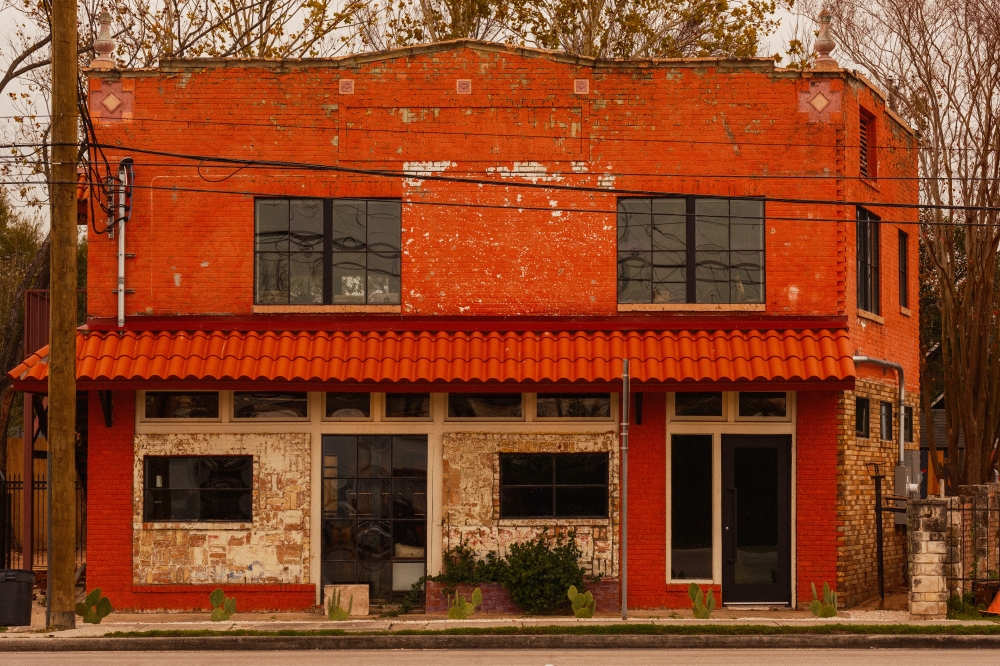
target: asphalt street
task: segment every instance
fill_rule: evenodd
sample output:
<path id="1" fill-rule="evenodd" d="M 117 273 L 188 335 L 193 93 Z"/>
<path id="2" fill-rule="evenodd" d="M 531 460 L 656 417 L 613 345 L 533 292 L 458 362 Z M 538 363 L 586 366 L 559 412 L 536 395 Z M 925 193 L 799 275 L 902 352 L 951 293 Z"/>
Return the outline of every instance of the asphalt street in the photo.
<path id="1" fill-rule="evenodd" d="M 464 650 L 382 650 L 378 651 L 345 651 L 283 652 L 261 651 L 223 652 L 149 652 L 5 653 L 0 659 L 3 666 L 33 666 L 47 664 L 142 666 L 153 664 L 169 666 L 219 666 L 229 664 L 244 666 L 272 666 L 276 665 L 303 666 L 339 664 L 390 666 L 500 664 L 507 666 L 607 666 L 613 664 L 624 664 L 628 666 L 679 665 L 731 666 L 737 664 L 776 666 L 829 665 L 883 666 L 887 663 L 909 663 L 924 666 L 951 665 L 959 663 L 999 664 L 1000 657 L 988 651 L 926 650 L 558 650 L 517 650 L 488 652 Z"/>

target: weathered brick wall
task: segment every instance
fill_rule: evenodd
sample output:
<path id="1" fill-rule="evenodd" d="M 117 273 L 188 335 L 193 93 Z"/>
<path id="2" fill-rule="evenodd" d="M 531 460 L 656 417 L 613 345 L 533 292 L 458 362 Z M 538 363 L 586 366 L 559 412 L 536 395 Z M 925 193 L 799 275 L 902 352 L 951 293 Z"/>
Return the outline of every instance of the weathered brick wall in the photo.
<path id="1" fill-rule="evenodd" d="M 135 584 L 309 583 L 310 439 L 307 433 L 261 435 L 253 434 L 139 435 L 135 437 L 133 534 L 135 556 L 133 578 Z M 143 523 L 143 460 L 146 455 L 253 455 L 253 523 L 223 525 L 183 522 Z"/>
<path id="2" fill-rule="evenodd" d="M 614 577 L 618 575 L 617 528 L 611 519 L 501 519 L 499 508 L 499 453 L 542 453 L 609 452 L 609 516 L 618 516 L 619 489 L 618 438 L 613 432 L 568 434 L 459 432 L 445 434 L 443 440 L 443 479 L 444 551 L 464 543 L 482 556 L 493 550 L 505 556 L 511 544 L 535 539 L 547 528 L 549 535 L 565 535 L 575 530 L 577 544 L 583 553 L 580 562 L 589 575 Z"/>
<path id="3" fill-rule="evenodd" d="M 832 174 L 853 178 L 845 163 L 858 140 L 843 127 L 857 116 L 857 100 L 871 93 L 850 74 L 776 70 L 769 61 L 677 61 L 596 67 L 578 59 L 478 44 L 427 47 L 376 57 L 326 61 L 231 63 L 174 61 L 158 70 L 91 74 L 91 106 L 103 143 L 159 150 L 382 169 L 410 174 L 407 178 L 266 169 L 201 168 L 197 162 L 106 148 L 109 160 L 135 157 L 138 190 L 127 239 L 129 252 L 127 310 L 129 316 L 252 312 L 253 195 L 269 195 L 403 198 L 403 314 L 616 314 L 616 194 L 528 189 L 518 184 L 554 184 L 673 192 L 828 200 L 854 193 Z M 853 209 L 775 201 L 767 203 L 767 311 L 776 314 L 844 314 L 854 283 L 846 282 L 854 225 L 831 223 L 831 216 L 853 221 Z M 90 235 L 90 313 L 105 317 L 115 313 L 116 242 Z M 425 177 L 432 173 L 497 181 L 501 186 L 439 182 Z M 915 161 L 881 159 L 882 173 L 915 172 Z M 107 94 L 127 99 L 128 112 L 107 112 Z M 903 193 L 886 180 L 886 195 L 874 190 L 863 197 L 898 199 Z M 819 113 L 808 102 L 820 88 L 831 105 Z M 471 79 L 471 95 L 456 94 L 456 79 Z M 573 94 L 575 78 L 589 80 L 589 94 Z M 895 128 L 882 106 L 869 104 L 885 126 Z M 907 140 L 893 128 L 880 134 L 889 143 Z M 354 81 L 352 94 L 338 94 L 342 79 Z M 462 203 L 505 208 L 455 208 Z"/>
<path id="4" fill-rule="evenodd" d="M 898 432 L 898 417 L 895 407 L 898 389 L 895 385 L 858 379 L 855 390 L 841 393 L 837 430 L 839 442 L 837 465 L 838 578 L 837 583 L 839 599 L 848 607 L 877 596 L 876 541 L 874 509 L 874 484 L 866 463 L 878 462 L 887 478 L 883 480 L 883 493 L 894 493 L 894 469 L 898 460 L 898 445 L 896 441 L 881 440 L 879 428 L 879 401 L 891 401 L 894 405 L 893 436 Z M 883 518 L 885 586 L 887 591 L 901 588 L 905 584 L 907 541 L 905 526 L 895 526 L 894 513 L 885 512 Z M 857 396 L 870 398 L 870 438 L 858 438 L 855 434 L 855 400 Z M 914 423 L 914 442 L 905 444 L 907 449 L 917 449 L 919 440 L 919 420 Z M 907 393 L 907 404 L 917 408 L 918 396 Z"/>
<path id="5" fill-rule="evenodd" d="M 831 391 L 798 392 L 796 398 L 796 512 L 795 530 L 796 540 L 796 577 L 795 594 L 799 604 L 812 600 L 811 583 L 821 589 L 824 582 L 837 591 L 837 551 L 838 539 L 837 520 L 837 478 L 831 471 L 836 468 L 838 456 L 837 419 L 838 393 Z"/>

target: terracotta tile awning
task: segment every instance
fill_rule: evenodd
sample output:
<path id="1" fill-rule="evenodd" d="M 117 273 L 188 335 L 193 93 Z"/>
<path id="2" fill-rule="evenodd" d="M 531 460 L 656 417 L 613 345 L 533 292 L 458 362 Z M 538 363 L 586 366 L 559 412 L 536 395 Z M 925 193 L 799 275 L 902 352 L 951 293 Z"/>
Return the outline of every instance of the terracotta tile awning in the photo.
<path id="1" fill-rule="evenodd" d="M 636 381 L 666 383 L 846 380 L 855 376 L 848 335 L 845 330 L 808 330 L 544 332 L 354 332 L 227 331 L 163 332 L 81 332 L 77 337 L 78 381 L 85 387 L 88 383 L 205 381 L 345 383 L 605 383 L 620 380 L 622 356 L 632 359 L 632 376 Z M 8 373 L 20 387 L 37 386 L 47 380 L 48 346 Z"/>

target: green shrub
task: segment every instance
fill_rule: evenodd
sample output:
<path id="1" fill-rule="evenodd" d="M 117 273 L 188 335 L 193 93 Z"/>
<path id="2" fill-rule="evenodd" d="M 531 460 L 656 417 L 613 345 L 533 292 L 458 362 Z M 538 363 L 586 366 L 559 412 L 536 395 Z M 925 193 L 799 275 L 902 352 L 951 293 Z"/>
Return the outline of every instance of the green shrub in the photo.
<path id="1" fill-rule="evenodd" d="M 544 531 L 536 540 L 511 545 L 502 581 L 514 602 L 529 614 L 551 613 L 569 607 L 566 591 L 571 585 L 582 589 L 584 571 L 577 562 L 582 554 L 575 542 L 575 533 L 570 532 L 568 540 L 558 536 L 551 548 L 548 534 Z"/>
<path id="2" fill-rule="evenodd" d="M 948 602 L 948 611 L 947 615 L 948 619 L 959 620 L 978 620 L 985 619 L 980 612 L 987 607 L 982 604 L 976 604 L 974 593 L 970 591 L 960 595 L 955 595 L 951 596 Z"/>

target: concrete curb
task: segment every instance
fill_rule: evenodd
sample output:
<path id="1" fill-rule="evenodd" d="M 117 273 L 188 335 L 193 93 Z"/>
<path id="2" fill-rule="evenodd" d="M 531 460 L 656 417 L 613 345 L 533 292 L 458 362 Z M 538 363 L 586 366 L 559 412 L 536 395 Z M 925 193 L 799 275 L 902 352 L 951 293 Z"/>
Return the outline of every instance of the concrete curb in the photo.
<path id="1" fill-rule="evenodd" d="M 367 650 L 407 649 L 416 650 L 464 649 L 469 650 L 528 649 L 754 649 L 1000 649 L 1000 635 L 769 635 L 561 635 L 381 635 L 312 636 L 216 636 L 202 637 L 58 638 L 0 638 L 0 652 L 151 651 Z"/>

